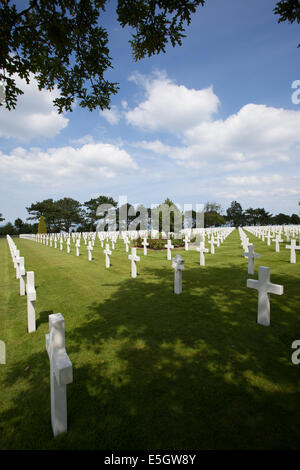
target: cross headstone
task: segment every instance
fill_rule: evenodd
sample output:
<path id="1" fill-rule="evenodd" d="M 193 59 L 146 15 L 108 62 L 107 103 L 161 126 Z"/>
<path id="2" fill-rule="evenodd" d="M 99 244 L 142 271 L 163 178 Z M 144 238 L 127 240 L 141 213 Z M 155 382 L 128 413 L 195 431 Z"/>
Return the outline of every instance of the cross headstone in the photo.
<path id="1" fill-rule="evenodd" d="M 147 246 L 149 246 L 149 243 L 147 242 L 147 238 L 144 238 L 143 243 L 142 241 L 143 249 L 143 253 L 146 257 L 147 253 Z"/>
<path id="2" fill-rule="evenodd" d="M 205 246 L 204 242 L 200 242 L 200 247 L 197 247 L 196 249 L 199 253 L 200 251 L 200 264 L 201 266 L 205 266 L 205 252 L 206 254 L 209 250 L 205 248 Z"/>
<path id="3" fill-rule="evenodd" d="M 20 282 L 20 296 L 24 296 L 25 294 L 25 274 L 26 276 L 24 261 L 24 257 L 20 257 L 19 260 L 19 264 Z"/>
<path id="4" fill-rule="evenodd" d="M 16 275 L 16 279 L 19 279 L 20 277 L 19 269 L 19 265 L 20 251 L 18 250 L 16 250 L 15 259 L 15 263 Z"/>
<path id="5" fill-rule="evenodd" d="M 296 250 L 300 250 L 300 246 L 296 246 L 296 241 L 295 239 L 291 239 L 291 245 L 286 245 L 286 249 L 290 249 L 290 263 L 296 263 Z"/>
<path id="6" fill-rule="evenodd" d="M 185 246 L 185 251 L 188 251 L 189 247 L 188 244 L 190 241 L 189 237 L 186 235 L 185 236 L 184 240 Z"/>
<path id="7" fill-rule="evenodd" d="M 247 287 L 252 288 L 258 290 L 258 306 L 257 323 L 266 326 L 270 326 L 270 302 L 269 298 L 270 294 L 283 295 L 283 286 L 270 283 L 270 268 L 268 267 L 260 266 L 259 269 L 258 280 L 248 279 L 247 282 Z"/>
<path id="8" fill-rule="evenodd" d="M 79 256 L 80 254 L 79 247 L 80 249 L 80 242 L 79 238 L 76 242 L 76 256 Z"/>
<path id="9" fill-rule="evenodd" d="M 57 240 L 55 236 L 54 241 L 54 247 L 57 248 Z"/>
<path id="10" fill-rule="evenodd" d="M 171 241 L 169 238 L 168 241 L 166 245 L 164 245 L 166 249 L 167 247 L 167 259 L 170 260 L 172 259 L 171 254 L 171 249 L 175 248 L 174 247 L 171 243 Z"/>
<path id="11" fill-rule="evenodd" d="M 271 243 L 272 236 L 270 232 L 269 231 L 267 235 L 265 235 L 265 238 L 267 238 L 267 245 L 270 246 L 270 241 Z"/>
<path id="12" fill-rule="evenodd" d="M 275 239 L 272 239 L 273 242 L 275 242 L 275 252 L 280 252 L 280 242 L 284 241 L 279 237 L 281 236 L 277 235 Z"/>
<path id="13" fill-rule="evenodd" d="M 132 278 L 136 278 L 137 274 L 137 267 L 136 262 L 140 261 L 140 257 L 136 255 L 136 248 L 133 247 L 131 250 L 131 255 L 128 256 L 128 259 L 131 260 L 131 276 Z"/>
<path id="14" fill-rule="evenodd" d="M 70 253 L 70 239 L 68 236 L 67 241 L 67 253 Z"/>
<path id="15" fill-rule="evenodd" d="M 110 266 L 110 255 L 113 253 L 110 251 L 109 244 L 106 244 L 106 247 L 104 251 L 105 255 L 105 258 L 106 268 L 109 268 Z"/>
<path id="16" fill-rule="evenodd" d="M 126 252 L 129 252 L 129 245 L 130 243 L 128 238 L 127 236 L 124 240 L 124 242 L 126 246 Z"/>
<path id="17" fill-rule="evenodd" d="M 182 292 L 182 272 L 185 268 L 184 267 L 184 261 L 179 254 L 175 256 L 172 261 L 172 266 L 174 269 L 174 293 L 177 294 L 181 294 Z"/>
<path id="18" fill-rule="evenodd" d="M 34 273 L 35 272 L 31 271 L 27 273 L 26 292 L 27 296 L 27 314 L 28 332 L 30 333 L 37 330 L 36 329 L 35 307 L 36 295 L 36 293 L 34 279 Z"/>
<path id="19" fill-rule="evenodd" d="M 93 248 L 90 241 L 88 243 L 88 260 L 91 261 L 92 261 L 92 252 Z"/>
<path id="20" fill-rule="evenodd" d="M 260 254 L 255 253 L 254 250 L 254 246 L 253 244 L 249 244 L 248 247 L 248 252 L 244 252 L 243 255 L 248 258 L 248 274 L 254 275 L 254 259 L 260 257 Z"/>
<path id="21" fill-rule="evenodd" d="M 46 334 L 46 348 L 50 362 L 50 382 L 51 404 L 51 421 L 54 437 L 60 434 L 67 432 L 67 402 L 66 385 L 73 382 L 73 371 L 72 364 L 66 352 L 65 345 L 65 325 L 64 318 L 60 313 L 49 315 L 49 334 Z"/>
<path id="22" fill-rule="evenodd" d="M 212 236 L 210 240 L 208 242 L 211 246 L 211 254 L 215 254 L 215 251 L 214 246 L 216 242 L 214 241 L 214 237 Z"/>

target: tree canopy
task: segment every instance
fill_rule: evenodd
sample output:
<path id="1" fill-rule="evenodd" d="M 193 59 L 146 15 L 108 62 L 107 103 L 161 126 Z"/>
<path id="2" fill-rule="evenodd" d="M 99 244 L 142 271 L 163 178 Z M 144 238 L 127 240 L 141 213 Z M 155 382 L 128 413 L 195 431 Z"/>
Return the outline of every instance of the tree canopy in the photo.
<path id="1" fill-rule="evenodd" d="M 279 15 L 278 23 L 280 23 L 286 21 L 293 23 L 296 21 L 299 25 L 300 21 L 300 4 L 298 0 L 282 0 L 278 2 L 277 2 L 276 6 L 274 9 L 274 13 L 278 15 Z M 300 46 L 300 44 L 298 44 L 298 49 Z"/>
<path id="2" fill-rule="evenodd" d="M 9 0 L 1 0 L 0 7 L 0 81 L 4 82 L 5 94 L 4 104 L 9 109 L 14 109 L 18 98 L 23 92 L 16 84 L 14 73 L 29 82 L 33 73 L 40 89 L 52 90 L 56 84 L 62 96 L 53 100 L 59 113 L 72 110 L 75 99 L 79 100 L 80 106 L 92 110 L 97 108 L 104 109 L 109 108 L 111 95 L 118 93 L 118 83 L 112 83 L 104 78 L 104 73 L 112 66 L 108 45 L 108 32 L 98 23 L 101 12 L 105 11 L 107 0 L 28 0 L 25 8 L 21 9 Z M 121 27 L 129 26 L 134 32 L 130 41 L 135 61 L 164 51 L 169 40 L 173 47 L 181 44 L 184 37 L 184 27 L 190 23 L 191 17 L 199 5 L 204 5 L 205 0 L 118 0 L 116 12 L 118 21 Z"/>

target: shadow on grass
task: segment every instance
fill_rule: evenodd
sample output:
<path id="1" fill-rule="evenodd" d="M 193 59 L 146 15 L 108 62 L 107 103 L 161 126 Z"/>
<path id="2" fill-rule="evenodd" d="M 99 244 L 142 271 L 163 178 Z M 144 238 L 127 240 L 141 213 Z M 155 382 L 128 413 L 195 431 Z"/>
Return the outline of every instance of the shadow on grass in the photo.
<path id="1" fill-rule="evenodd" d="M 27 378 L 18 375 L 24 364 L 15 364 L 6 376 L 4 386 L 14 386 L 16 380 L 24 380 L 24 390 L 14 398 L 14 408 L 1 413 L 0 420 L 12 433 L 3 440 L 5 448 L 142 449 L 294 449 L 299 447 L 300 430 L 299 426 L 300 414 L 298 403 L 299 370 L 291 364 L 291 344 L 300 328 L 299 315 L 295 308 L 300 299 L 298 280 L 287 276 L 281 282 L 287 286 L 286 299 L 271 295 L 271 326 L 267 328 L 256 325 L 257 293 L 246 288 L 246 269 L 233 266 L 194 268 L 183 272 L 183 294 L 173 295 L 173 269 L 148 269 L 152 281 L 146 282 L 142 276 L 124 281 L 110 299 L 90 305 L 88 314 L 67 328 L 66 337 L 67 351 L 74 366 L 74 383 L 68 386 L 68 410 L 69 432 L 65 435 L 53 440 L 50 426 L 49 363 L 46 352 L 28 358 L 33 365 Z M 272 282 L 280 282 L 275 276 Z"/>
<path id="2" fill-rule="evenodd" d="M 36 321 L 36 326 L 37 328 L 41 325 L 46 323 L 47 325 L 49 322 L 49 315 L 53 314 L 53 310 L 47 310 L 39 313 L 39 316 L 37 320 Z"/>

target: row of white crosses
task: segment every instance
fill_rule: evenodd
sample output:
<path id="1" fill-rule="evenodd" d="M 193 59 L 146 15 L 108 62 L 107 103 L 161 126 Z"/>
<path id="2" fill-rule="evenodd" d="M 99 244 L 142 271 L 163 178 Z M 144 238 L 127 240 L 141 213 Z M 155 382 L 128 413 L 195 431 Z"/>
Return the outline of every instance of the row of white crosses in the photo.
<path id="1" fill-rule="evenodd" d="M 65 328 L 64 319 L 61 314 L 53 314 L 49 316 L 49 334 L 46 335 L 46 348 L 50 362 L 50 381 L 51 421 L 54 437 L 67 431 L 67 406 L 66 385 L 73 382 L 73 369 L 72 364 L 65 350 Z M 34 272 L 27 272 L 26 292 L 27 296 L 28 326 L 28 333 L 36 331 L 35 310 L 36 293 L 34 285 Z M 15 244 L 8 234 L 7 239 L 16 271 L 17 278 L 20 277 L 20 295 L 25 295 L 25 282 L 21 281 L 25 276 L 24 259 L 19 256 L 19 252 Z"/>
<path id="2" fill-rule="evenodd" d="M 281 237 L 282 233 L 282 227 L 280 231 L 278 229 L 273 232 L 275 235 L 271 235 L 270 230 L 267 231 L 267 234 L 265 234 L 265 228 L 258 228 L 254 229 L 253 227 L 246 227 L 246 229 L 255 235 L 259 237 L 260 235 L 268 240 L 267 244 L 270 245 L 270 239 L 275 243 L 275 251 L 278 252 L 280 251 L 280 243 L 284 241 Z M 294 226 L 289 230 L 285 226 L 284 230 L 287 241 L 291 243 L 290 245 L 286 245 L 285 248 L 290 250 L 290 263 L 296 263 L 296 251 L 300 249 L 300 244 L 296 245 L 296 239 L 291 239 L 290 241 L 290 236 L 294 236 L 298 232 Z M 298 242 L 300 243 L 300 238 Z M 273 236 L 276 238 L 271 237 Z"/>
<path id="3" fill-rule="evenodd" d="M 25 264 L 24 257 L 20 257 L 20 253 L 12 239 L 8 234 L 7 239 L 16 272 L 16 278 L 19 279 L 20 285 L 20 296 L 27 295 L 27 328 L 29 333 L 36 331 L 36 317 L 35 310 L 36 294 L 34 276 L 34 272 L 29 270 L 26 274 L 25 268 Z M 25 282 L 25 276 L 26 278 L 26 285 Z"/>
<path id="4" fill-rule="evenodd" d="M 258 280 L 250 279 L 247 280 L 247 287 L 255 289 L 258 291 L 258 300 L 257 323 L 264 326 L 270 326 L 270 294 L 283 295 L 283 286 L 271 283 L 270 278 L 270 268 L 263 266 L 259 266 L 258 271 Z M 254 260 L 261 256 L 254 251 L 254 246 L 252 243 L 248 245 L 248 249 L 243 253 L 244 257 L 248 257 L 248 274 L 254 275 L 255 271 L 254 266 Z"/>

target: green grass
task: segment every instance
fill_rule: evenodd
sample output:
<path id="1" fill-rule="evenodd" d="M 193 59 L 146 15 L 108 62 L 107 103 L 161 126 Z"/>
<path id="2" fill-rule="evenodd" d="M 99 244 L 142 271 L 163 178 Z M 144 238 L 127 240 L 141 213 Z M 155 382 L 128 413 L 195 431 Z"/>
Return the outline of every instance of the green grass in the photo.
<path id="1" fill-rule="evenodd" d="M 88 262 L 87 251 L 82 241 L 80 258 L 76 257 L 74 247 L 70 254 L 28 240 L 13 239 L 25 260 L 25 269 L 35 271 L 37 298 L 36 306 L 37 332 L 27 334 L 26 297 L 19 297 L 19 286 L 6 240 L 0 240 L 0 339 L 6 342 L 7 365 L 0 365 L 0 449 L 113 449 L 117 450 L 200 449 L 298 449 L 300 440 L 300 409 L 299 404 L 300 366 L 291 364 L 292 342 L 300 337 L 300 257 L 295 265 L 289 263 L 290 253 L 282 242 L 280 253 L 248 234 L 261 258 L 255 261 L 257 279 L 257 266 L 262 265 L 271 267 L 271 281 L 284 286 L 284 296 L 271 295 L 271 327 L 256 325 L 257 307 L 257 292 L 246 288 L 247 260 L 243 258 L 237 229 L 216 250 L 216 255 L 206 255 L 206 267 L 199 266 L 199 252 L 175 250 L 185 258 L 182 295 L 173 295 L 173 270 L 165 252 L 148 251 L 147 258 L 139 249 L 138 278 L 130 279 L 130 264 L 123 242 L 119 242 L 111 257 L 111 269 L 105 269 L 105 258 L 99 242 L 95 245 L 92 262 Z M 49 360 L 45 347 L 45 335 L 48 331 L 48 316 L 52 313 L 62 313 L 65 319 L 67 352 L 73 364 L 74 382 L 68 386 L 68 432 L 54 439 L 50 422 Z"/>

